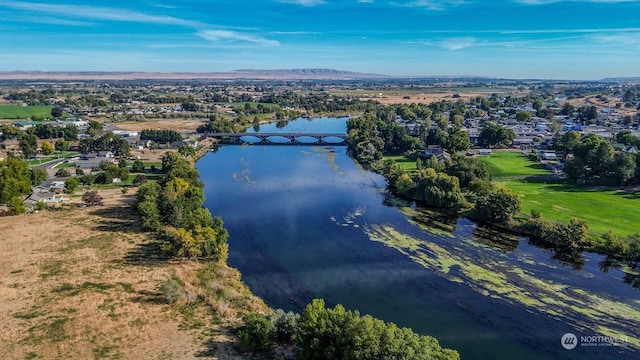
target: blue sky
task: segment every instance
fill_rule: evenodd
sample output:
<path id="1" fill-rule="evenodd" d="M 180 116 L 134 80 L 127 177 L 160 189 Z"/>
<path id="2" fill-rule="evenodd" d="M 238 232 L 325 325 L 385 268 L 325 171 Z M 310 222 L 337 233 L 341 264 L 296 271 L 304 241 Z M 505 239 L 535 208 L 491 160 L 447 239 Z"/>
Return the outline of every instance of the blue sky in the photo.
<path id="1" fill-rule="evenodd" d="M 29 70 L 56 71 L 107 71 L 210 72 L 250 69 L 321 68 L 406 76 L 453 75 L 475 75 L 508 78 L 588 79 L 618 76 L 640 76 L 640 0 L 502 0 L 489 1 L 467 0 L 266 0 L 252 1 L 236 0 L 216 1 L 194 0 L 172 1 L 165 0 L 55 1 L 47 2 L 0 0 L 0 71 Z"/>

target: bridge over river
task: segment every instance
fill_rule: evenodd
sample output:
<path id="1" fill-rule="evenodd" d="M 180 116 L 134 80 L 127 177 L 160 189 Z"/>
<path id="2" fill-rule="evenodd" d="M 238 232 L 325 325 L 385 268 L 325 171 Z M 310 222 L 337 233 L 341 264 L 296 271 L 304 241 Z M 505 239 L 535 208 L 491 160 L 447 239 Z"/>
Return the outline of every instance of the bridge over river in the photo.
<path id="1" fill-rule="evenodd" d="M 279 145 L 345 145 L 345 142 L 347 134 L 343 133 L 301 133 L 205 133 L 204 136 L 219 139 L 224 143 L 242 144 Z"/>

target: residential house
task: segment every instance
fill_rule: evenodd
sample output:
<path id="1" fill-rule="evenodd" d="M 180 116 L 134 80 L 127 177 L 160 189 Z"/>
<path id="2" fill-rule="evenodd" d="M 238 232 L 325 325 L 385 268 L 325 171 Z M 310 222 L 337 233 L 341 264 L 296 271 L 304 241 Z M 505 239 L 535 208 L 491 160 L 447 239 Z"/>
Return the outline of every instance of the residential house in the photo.
<path id="1" fill-rule="evenodd" d="M 440 145 L 427 145 L 429 146 L 425 147 L 424 152 L 422 155 L 424 158 L 428 158 L 432 156 L 435 156 L 439 161 L 443 162 L 450 161 L 451 159 L 451 155 L 445 151 L 444 150 Z"/>
<path id="2" fill-rule="evenodd" d="M 53 204 L 59 204 L 66 201 L 70 201 L 70 198 L 58 193 L 49 191 L 45 192 L 41 192 L 35 189 L 34 191 L 24 202 L 25 207 L 29 209 L 35 209 L 38 203 L 42 203 L 46 205 Z"/>

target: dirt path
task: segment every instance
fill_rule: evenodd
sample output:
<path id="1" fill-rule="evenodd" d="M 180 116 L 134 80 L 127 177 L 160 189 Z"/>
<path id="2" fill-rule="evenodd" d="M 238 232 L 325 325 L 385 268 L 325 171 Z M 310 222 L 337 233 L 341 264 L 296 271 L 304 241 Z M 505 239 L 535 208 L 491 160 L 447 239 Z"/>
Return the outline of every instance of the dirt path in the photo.
<path id="1" fill-rule="evenodd" d="M 96 359 L 107 358 L 130 359 L 234 359 L 233 346 L 220 325 L 213 326 L 211 312 L 197 311 L 197 321 L 188 320 L 177 306 L 167 304 L 158 286 L 174 274 L 180 278 L 195 278 L 194 273 L 201 264 L 189 262 L 172 262 L 165 259 L 146 233 L 140 232 L 136 217 L 128 203 L 133 198 L 116 190 L 103 191 L 105 206 L 92 208 L 79 208 L 0 218 L 0 359 Z"/>

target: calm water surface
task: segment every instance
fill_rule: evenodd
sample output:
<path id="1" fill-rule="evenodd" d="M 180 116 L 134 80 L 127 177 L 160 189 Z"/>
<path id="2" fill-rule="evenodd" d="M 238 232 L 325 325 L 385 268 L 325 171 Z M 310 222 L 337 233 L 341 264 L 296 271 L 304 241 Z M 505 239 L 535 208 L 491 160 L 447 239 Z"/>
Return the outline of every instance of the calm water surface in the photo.
<path id="1" fill-rule="evenodd" d="M 464 359 L 623 359 L 640 358 L 636 347 L 628 343 L 626 347 L 581 346 L 573 350 L 564 350 L 559 340 L 567 331 L 579 335 L 620 335 L 637 344 L 640 321 L 640 291 L 621 282 L 622 274 L 617 269 L 605 274 L 598 270 L 599 255 L 587 254 L 587 264 L 578 272 L 553 260 L 549 254 L 522 241 L 513 252 L 486 245 L 475 234 L 476 226 L 465 218 L 453 222 L 451 232 L 434 231 L 418 225 L 407 212 L 386 204 L 385 181 L 381 176 L 361 169 L 347 156 L 345 146 L 225 146 L 201 159 L 197 165 L 205 185 L 206 205 L 214 215 L 222 217 L 230 234 L 230 265 L 239 269 L 251 290 L 273 307 L 298 311 L 313 298 L 324 298 L 330 306 L 338 303 L 438 338 L 443 346 L 457 349 Z M 279 128 L 274 124 L 260 126 L 261 132 L 344 132 L 346 118 L 324 118 L 315 120 L 299 119 Z"/>

